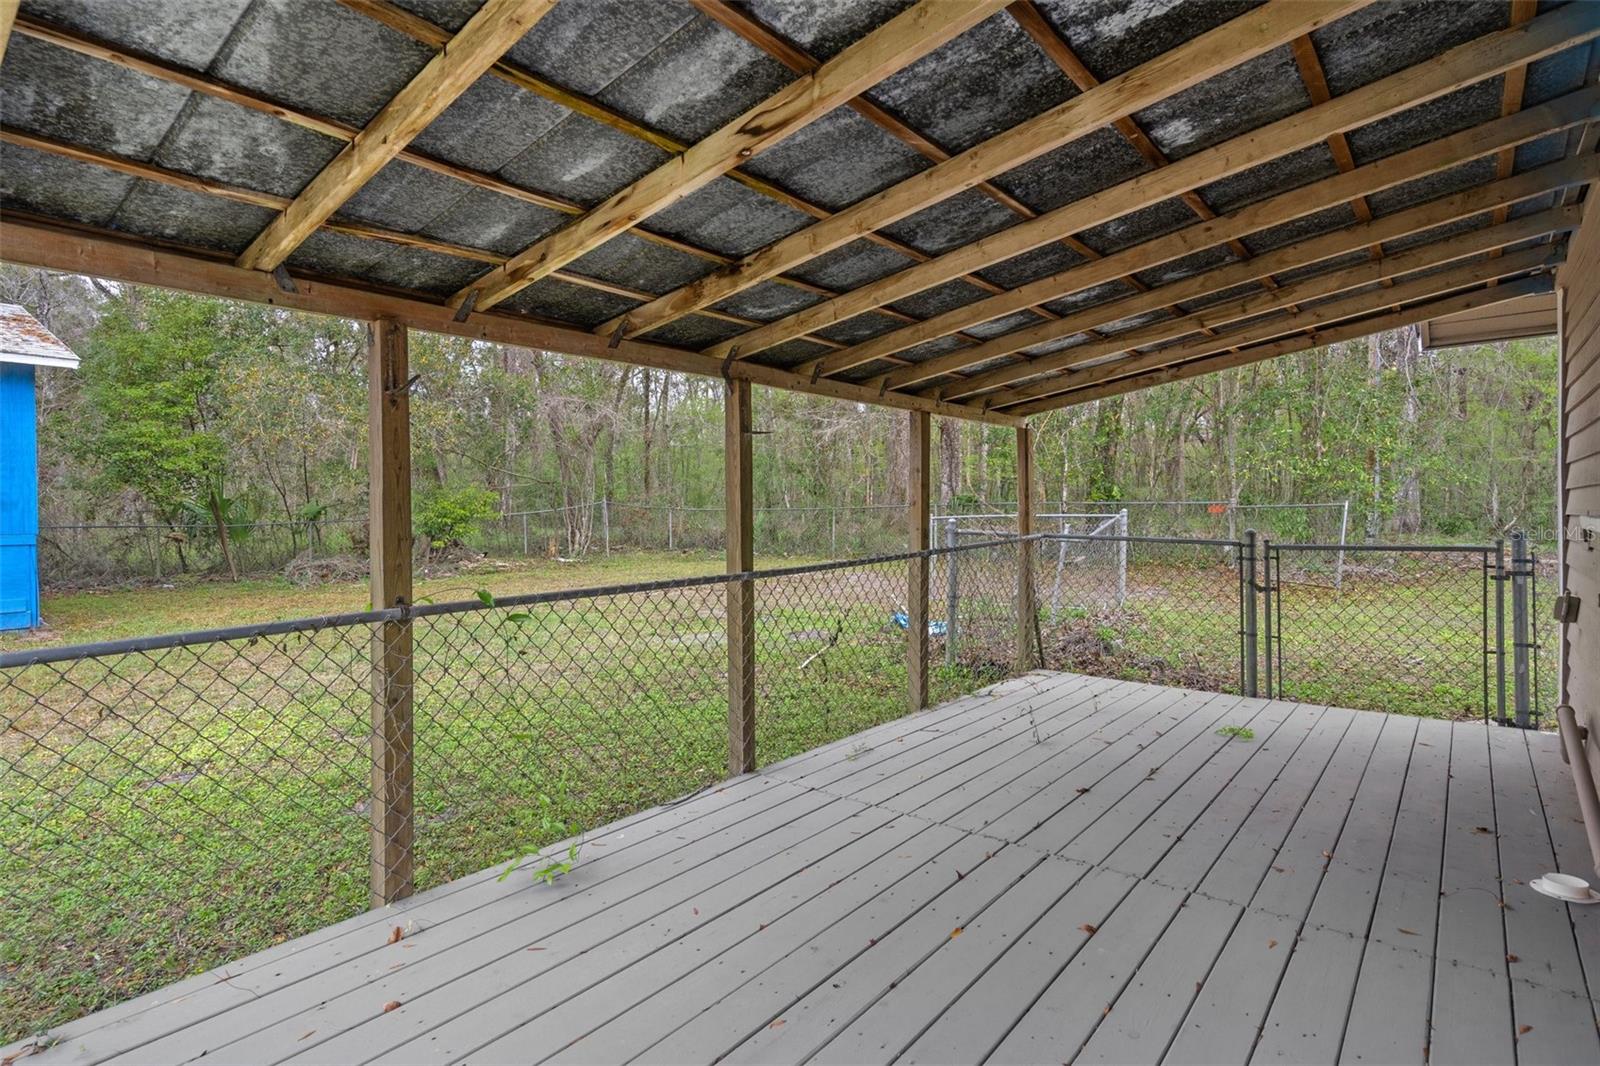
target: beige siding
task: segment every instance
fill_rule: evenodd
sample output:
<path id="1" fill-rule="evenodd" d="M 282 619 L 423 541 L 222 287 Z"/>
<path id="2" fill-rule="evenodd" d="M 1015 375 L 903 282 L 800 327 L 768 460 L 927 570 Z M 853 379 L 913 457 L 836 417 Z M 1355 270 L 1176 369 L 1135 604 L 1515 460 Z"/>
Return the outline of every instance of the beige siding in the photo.
<path id="1" fill-rule="evenodd" d="M 1590 210 L 1572 243 L 1568 261 L 1559 272 L 1562 364 L 1560 484 L 1562 523 L 1567 534 L 1562 580 L 1567 590 L 1581 599 L 1578 621 L 1566 628 L 1563 650 L 1562 698 L 1574 707 L 1580 721 L 1589 727 L 1588 760 L 1596 776 L 1600 778 L 1600 539 L 1587 545 L 1576 534 L 1580 516 L 1600 518 L 1600 212 Z"/>

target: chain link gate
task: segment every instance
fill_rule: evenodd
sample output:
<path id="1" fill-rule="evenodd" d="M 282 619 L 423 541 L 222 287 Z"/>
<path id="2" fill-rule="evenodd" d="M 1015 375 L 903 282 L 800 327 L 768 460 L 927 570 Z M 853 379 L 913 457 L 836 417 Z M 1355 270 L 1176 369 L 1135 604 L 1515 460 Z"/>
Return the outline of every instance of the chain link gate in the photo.
<path id="1" fill-rule="evenodd" d="M 1509 563 L 1504 541 L 1480 545 L 1353 545 L 1258 542 L 1251 531 L 1245 540 L 1251 602 L 1242 610 L 1245 693 L 1378 710 L 1409 710 L 1424 704 L 1440 717 L 1478 717 L 1524 728 L 1538 727 L 1540 641 L 1537 632 L 1537 560 L 1522 534 L 1513 534 Z"/>

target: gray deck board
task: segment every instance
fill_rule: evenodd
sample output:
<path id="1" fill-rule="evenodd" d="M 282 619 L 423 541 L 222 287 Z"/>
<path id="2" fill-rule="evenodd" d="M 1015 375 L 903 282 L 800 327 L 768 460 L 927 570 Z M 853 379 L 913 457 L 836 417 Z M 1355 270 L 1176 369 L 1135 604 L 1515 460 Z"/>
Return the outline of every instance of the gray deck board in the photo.
<path id="1" fill-rule="evenodd" d="M 62 1027 L 35 1062 L 729 1062 L 907 1063 L 1012 1062 L 1600 1062 L 1595 980 L 1600 963 L 1600 908 L 1567 907 L 1533 893 L 1526 882 L 1551 869 L 1585 870 L 1587 845 L 1555 737 L 1473 724 L 1422 720 L 1037 671 L 960 700 L 882 725 L 588 834 L 578 868 L 549 887 L 487 870 Z M 1223 725 L 1248 726 L 1251 740 L 1219 734 Z"/>

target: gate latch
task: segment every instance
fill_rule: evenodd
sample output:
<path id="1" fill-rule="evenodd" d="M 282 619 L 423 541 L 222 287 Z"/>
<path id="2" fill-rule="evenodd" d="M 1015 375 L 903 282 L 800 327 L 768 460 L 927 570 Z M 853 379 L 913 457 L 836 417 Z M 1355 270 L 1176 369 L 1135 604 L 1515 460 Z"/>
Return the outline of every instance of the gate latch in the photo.
<path id="1" fill-rule="evenodd" d="M 1569 592 L 1563 592 L 1554 598 L 1552 615 L 1555 621 L 1562 624 L 1571 624 L 1577 621 L 1579 613 L 1580 597 Z"/>

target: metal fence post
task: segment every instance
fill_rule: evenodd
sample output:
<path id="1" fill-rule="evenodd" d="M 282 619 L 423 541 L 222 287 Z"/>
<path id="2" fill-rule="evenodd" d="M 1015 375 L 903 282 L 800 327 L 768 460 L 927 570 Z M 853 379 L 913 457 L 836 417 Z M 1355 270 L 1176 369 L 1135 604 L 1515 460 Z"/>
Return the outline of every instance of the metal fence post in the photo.
<path id="1" fill-rule="evenodd" d="M 1264 649 L 1262 664 L 1265 686 L 1265 697 L 1276 698 L 1279 694 L 1275 688 L 1274 669 L 1274 611 L 1272 595 L 1273 591 L 1273 554 L 1270 538 L 1263 537 L 1260 542 L 1262 557 L 1261 606 L 1261 644 Z M 1276 684 L 1281 687 L 1281 678 Z"/>
<path id="2" fill-rule="evenodd" d="M 1520 728 L 1529 728 L 1531 700 L 1529 651 L 1530 647 L 1529 582 L 1531 571 L 1526 534 L 1520 530 L 1512 533 L 1512 560 L 1511 577 L 1513 634 L 1513 688 L 1515 725 Z"/>
<path id="3" fill-rule="evenodd" d="M 830 508 L 830 558 L 838 559 L 837 539 L 837 508 Z"/>
<path id="4" fill-rule="evenodd" d="M 674 539 L 673 516 L 672 508 L 669 505 L 666 512 L 667 522 L 667 547 L 669 551 L 674 550 Z"/>
<path id="5" fill-rule="evenodd" d="M 528 514 L 524 512 L 521 516 L 522 548 L 522 555 L 526 557 L 530 554 L 529 541 Z"/>
<path id="6" fill-rule="evenodd" d="M 611 555 L 611 535 L 609 511 L 609 497 L 602 497 L 601 502 L 602 523 L 604 550 L 606 556 Z"/>
<path id="7" fill-rule="evenodd" d="M 1117 603 L 1119 608 L 1126 606 L 1127 591 L 1128 543 L 1129 529 L 1128 510 L 1124 508 L 1119 511 L 1119 528 L 1121 539 L 1118 546 L 1118 582 Z"/>
<path id="8" fill-rule="evenodd" d="M 1242 644 L 1241 651 L 1242 673 L 1242 687 L 1245 696 L 1257 697 L 1258 675 L 1257 615 L 1256 593 L 1257 583 L 1256 560 L 1257 532 L 1253 529 L 1247 529 L 1244 534 L 1244 547 L 1239 560 L 1240 572 L 1239 587 L 1242 615 Z"/>
<path id="9" fill-rule="evenodd" d="M 1340 549 L 1337 554 L 1336 561 L 1334 587 L 1336 591 L 1342 590 L 1342 579 L 1345 561 L 1345 552 L 1344 547 L 1347 535 L 1349 511 L 1349 502 L 1348 497 L 1342 504 L 1339 540 Z"/>
<path id="10" fill-rule="evenodd" d="M 945 652 L 946 664 L 952 666 L 956 664 L 959 596 L 958 563 L 959 553 L 952 550 L 945 554 L 946 566 L 946 619 Z M 953 549 L 958 546 L 959 538 L 957 520 L 953 515 L 945 520 L 944 544 L 946 548 Z"/>
<path id="11" fill-rule="evenodd" d="M 1496 539 L 1495 544 L 1495 617 L 1496 694 L 1497 722 L 1507 724 L 1505 651 L 1506 645 L 1505 618 L 1505 584 L 1507 576 L 1504 539 Z"/>

